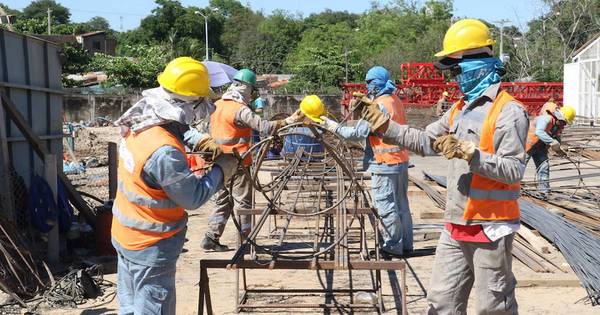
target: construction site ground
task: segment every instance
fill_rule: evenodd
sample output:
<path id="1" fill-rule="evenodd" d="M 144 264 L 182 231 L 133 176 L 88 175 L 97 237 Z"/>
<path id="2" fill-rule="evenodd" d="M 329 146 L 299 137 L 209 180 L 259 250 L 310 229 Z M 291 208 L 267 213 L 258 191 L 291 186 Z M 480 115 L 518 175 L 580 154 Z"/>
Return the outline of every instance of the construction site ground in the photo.
<path id="1" fill-rule="evenodd" d="M 512 267 L 518 282 L 516 293 L 520 314 L 563 314 L 567 312 L 581 314 L 597 314 L 599 309 L 585 303 L 586 292 L 580 285 L 577 278 L 558 251 L 553 250 L 551 255 L 553 262 L 569 272 L 537 273 L 515 259 Z M 198 298 L 199 260 L 204 258 L 209 259 L 228 259 L 233 255 L 233 251 L 221 253 L 205 252 L 199 248 L 207 225 L 207 219 L 215 204 L 211 201 L 198 209 L 190 212 L 187 235 L 188 240 L 177 264 L 177 314 L 196 314 Z M 253 270 L 248 273 L 249 285 L 259 288 L 322 288 L 319 279 L 325 279 L 324 272 L 297 270 Z M 409 314 L 426 314 L 427 305 L 426 294 L 428 290 L 434 258 L 430 256 L 409 258 L 405 260 L 407 264 L 408 308 Z M 435 247 L 438 234 L 424 229 L 427 234 L 419 233 L 418 224 L 442 223 L 441 212 L 430 199 L 415 186 L 409 186 L 409 197 L 412 214 L 415 225 L 415 248 Z M 212 304 L 215 314 L 235 314 L 235 271 L 225 270 L 209 270 Z M 258 302 L 284 303 L 290 305 L 290 309 L 260 310 L 254 311 L 263 314 L 322 314 L 324 310 L 293 310 L 293 303 L 324 303 L 324 296 L 292 297 L 279 294 L 273 294 L 269 296 L 261 296 Z M 385 314 L 395 314 L 399 311 L 396 306 L 399 301 L 398 282 L 399 274 L 395 272 L 382 272 Z M 439 175 L 447 175 L 447 161 L 440 157 L 430 157 L 424 158 L 412 155 L 411 162 L 415 166 L 409 170 L 412 176 L 421 179 L 423 170 Z M 47 309 L 47 314 L 116 314 L 118 306 L 117 298 L 99 305 L 99 301 L 91 301 L 77 310 Z M 370 278 L 367 272 L 354 271 L 351 276 L 354 287 L 370 287 Z M 349 277 L 347 271 L 335 271 L 331 280 L 334 288 L 348 287 Z M 222 237 L 221 242 L 235 248 L 237 231 L 231 221 Z M 96 133 L 96 129 L 107 136 L 104 140 L 116 140 L 118 129 L 104 127 L 91 129 Z M 103 188 L 95 187 L 86 188 L 83 184 L 80 189 L 102 194 Z M 474 313 L 474 296 L 478 293 L 473 291 L 469 303 L 469 313 Z M 533 165 L 528 165 L 526 179 L 532 179 L 534 172 Z M 106 274 L 105 279 L 116 283 L 116 274 Z M 97 176 L 103 177 L 106 168 L 102 167 L 97 170 Z M 99 150 L 98 155 L 105 154 L 106 150 Z M 338 313 L 337 309 L 330 313 Z"/>

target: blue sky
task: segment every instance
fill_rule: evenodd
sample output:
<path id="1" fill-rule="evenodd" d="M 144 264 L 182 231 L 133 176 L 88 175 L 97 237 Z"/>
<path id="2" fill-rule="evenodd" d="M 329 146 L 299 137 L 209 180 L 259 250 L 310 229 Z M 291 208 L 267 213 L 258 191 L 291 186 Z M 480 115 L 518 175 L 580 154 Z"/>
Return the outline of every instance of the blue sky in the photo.
<path id="1" fill-rule="evenodd" d="M 121 24 L 120 19 L 122 15 L 124 31 L 138 26 L 141 19 L 150 13 L 155 6 L 154 0 L 58 0 L 57 1 L 71 10 L 73 22 L 84 22 L 95 16 L 105 17 L 110 23 L 113 29 L 120 30 Z M 541 0 L 454 0 L 455 16 L 481 18 L 490 21 L 496 21 L 502 19 L 508 19 L 517 27 L 526 28 L 527 21 L 542 14 L 544 8 Z M 319 12 L 327 8 L 334 10 L 345 10 L 356 13 L 361 13 L 369 8 L 371 1 L 366 0 L 242 0 L 242 3 L 248 3 L 254 10 L 261 9 L 267 14 L 275 9 L 283 9 L 295 13 L 300 13 L 306 16 L 312 13 Z M 12 8 L 21 9 L 28 5 L 31 0 L 14 0 L 6 1 L 0 0 Z M 206 6 L 209 0 L 181 0 L 184 5 Z M 386 0 L 381 0 L 380 3 L 386 3 Z"/>

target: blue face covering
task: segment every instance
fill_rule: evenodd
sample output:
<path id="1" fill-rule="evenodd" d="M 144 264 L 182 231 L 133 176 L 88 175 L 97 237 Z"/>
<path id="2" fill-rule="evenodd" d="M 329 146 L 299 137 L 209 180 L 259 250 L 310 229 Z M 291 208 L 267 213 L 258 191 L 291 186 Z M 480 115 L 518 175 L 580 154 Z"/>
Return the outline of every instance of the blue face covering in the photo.
<path id="1" fill-rule="evenodd" d="M 465 95 L 467 101 L 471 101 L 483 94 L 484 91 L 490 86 L 500 82 L 501 77 L 498 73 L 498 70 L 504 70 L 504 65 L 498 58 L 492 57 L 487 58 L 477 59 L 466 59 L 458 64 L 461 68 L 461 74 L 455 77 L 460 89 Z"/>
<path id="2" fill-rule="evenodd" d="M 365 79 L 367 83 L 368 94 L 374 96 L 389 95 L 393 93 L 396 88 L 394 82 L 389 79 L 389 72 L 384 68 L 380 66 L 375 66 L 368 71 Z"/>

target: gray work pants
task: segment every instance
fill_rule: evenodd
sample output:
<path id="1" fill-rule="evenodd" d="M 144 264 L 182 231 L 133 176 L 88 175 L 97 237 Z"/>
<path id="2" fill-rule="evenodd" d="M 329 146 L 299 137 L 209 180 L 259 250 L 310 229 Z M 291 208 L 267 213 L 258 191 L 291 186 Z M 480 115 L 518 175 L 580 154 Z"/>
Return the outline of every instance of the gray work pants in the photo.
<path id="1" fill-rule="evenodd" d="M 221 189 L 213 197 L 216 204 L 214 210 L 208 220 L 208 229 L 206 233 L 206 236 L 214 240 L 218 241 L 224 230 L 228 220 L 234 209 L 234 203 L 230 201 L 229 191 L 225 189 Z M 249 209 L 251 206 L 252 190 L 252 184 L 248 175 L 247 172 L 239 171 L 235 177 L 232 192 L 235 203 L 235 209 Z M 251 216 L 247 215 L 241 215 L 240 220 L 241 228 L 245 235 L 249 235 L 251 224 Z M 227 189 L 229 189 L 229 183 L 224 183 L 227 185 Z"/>
<path id="2" fill-rule="evenodd" d="M 511 253 L 514 234 L 509 235 L 490 243 L 483 243 L 463 242 L 452 239 L 448 231 L 444 228 L 437 247 L 431 283 L 427 298 L 429 306 L 428 314 L 466 314 L 468 299 L 472 287 L 475 286 L 476 296 L 476 314 L 496 315 L 505 314 L 518 314 L 515 292 L 516 281 L 512 272 L 512 258 Z"/>
<path id="3" fill-rule="evenodd" d="M 542 150 L 532 149 L 526 156 L 525 162 L 526 166 L 532 157 L 536 168 L 536 175 L 538 183 L 538 191 L 546 196 L 550 192 L 549 175 L 550 177 L 549 165 L 548 154 L 547 150 Z"/>

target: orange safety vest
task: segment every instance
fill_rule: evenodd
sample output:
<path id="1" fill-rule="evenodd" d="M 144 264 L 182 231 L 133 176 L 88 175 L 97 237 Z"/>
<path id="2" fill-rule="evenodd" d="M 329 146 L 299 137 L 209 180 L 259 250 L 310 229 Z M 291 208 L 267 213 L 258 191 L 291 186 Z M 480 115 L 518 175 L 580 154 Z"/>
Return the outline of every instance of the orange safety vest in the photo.
<path id="1" fill-rule="evenodd" d="M 537 120 L 541 115 L 536 117 L 530 121 L 526 144 L 526 152 L 528 152 L 540 141 L 538 136 L 535 134 L 536 128 Z M 551 117 L 551 121 L 547 125 L 545 130 L 547 134 L 554 138 L 555 137 L 560 136 L 561 132 L 562 132 L 562 128 L 558 127 L 557 122 L 558 120 L 552 115 L 545 113 Z"/>
<path id="2" fill-rule="evenodd" d="M 395 145 L 384 143 L 382 138 L 377 136 L 371 135 L 368 138 L 373 151 L 375 160 L 379 163 L 390 164 L 397 164 L 407 162 L 409 159 L 409 155 L 407 150 Z M 396 95 L 382 95 L 375 99 L 375 103 L 382 104 L 386 111 L 391 116 L 391 120 L 404 125 L 406 124 L 406 120 L 404 107 L 399 99 Z"/>
<path id="3" fill-rule="evenodd" d="M 466 220 L 505 221 L 518 220 L 520 216 L 519 206 L 517 201 L 520 195 L 520 183 L 512 184 L 508 184 L 474 173 L 473 172 L 470 187 L 467 202 L 464 208 L 463 217 Z M 510 102 L 520 103 L 505 91 L 501 91 L 494 101 L 482 124 L 479 146 L 479 151 L 495 154 L 494 137 L 496 126 L 496 121 L 500 114 L 504 106 Z M 449 118 L 449 125 L 451 129 L 455 118 L 465 104 L 462 99 L 452 107 Z"/>
<path id="4" fill-rule="evenodd" d="M 210 115 L 210 134 L 217 144 L 219 144 L 223 153 L 233 153 L 234 148 L 241 154 L 248 151 L 252 138 L 252 128 L 240 128 L 235 123 L 235 118 L 238 111 L 245 105 L 231 100 L 225 100 L 221 99 L 215 103 L 216 110 Z M 252 160 L 251 154 L 247 154 L 243 162 L 246 167 L 251 164 Z"/>
<path id="5" fill-rule="evenodd" d="M 113 207 L 113 216 L 111 232 L 113 238 L 124 248 L 130 250 L 141 250 L 153 245 L 159 241 L 170 237 L 182 230 L 187 225 L 187 214 L 184 209 L 169 199 L 164 190 L 149 187 L 142 178 L 143 168 L 146 162 L 156 150 L 163 146 L 168 145 L 176 148 L 185 155 L 185 150 L 181 141 L 160 126 L 156 126 L 136 134 L 130 133 L 126 138 L 121 140 L 119 151 L 118 178 L 118 189 Z"/>

